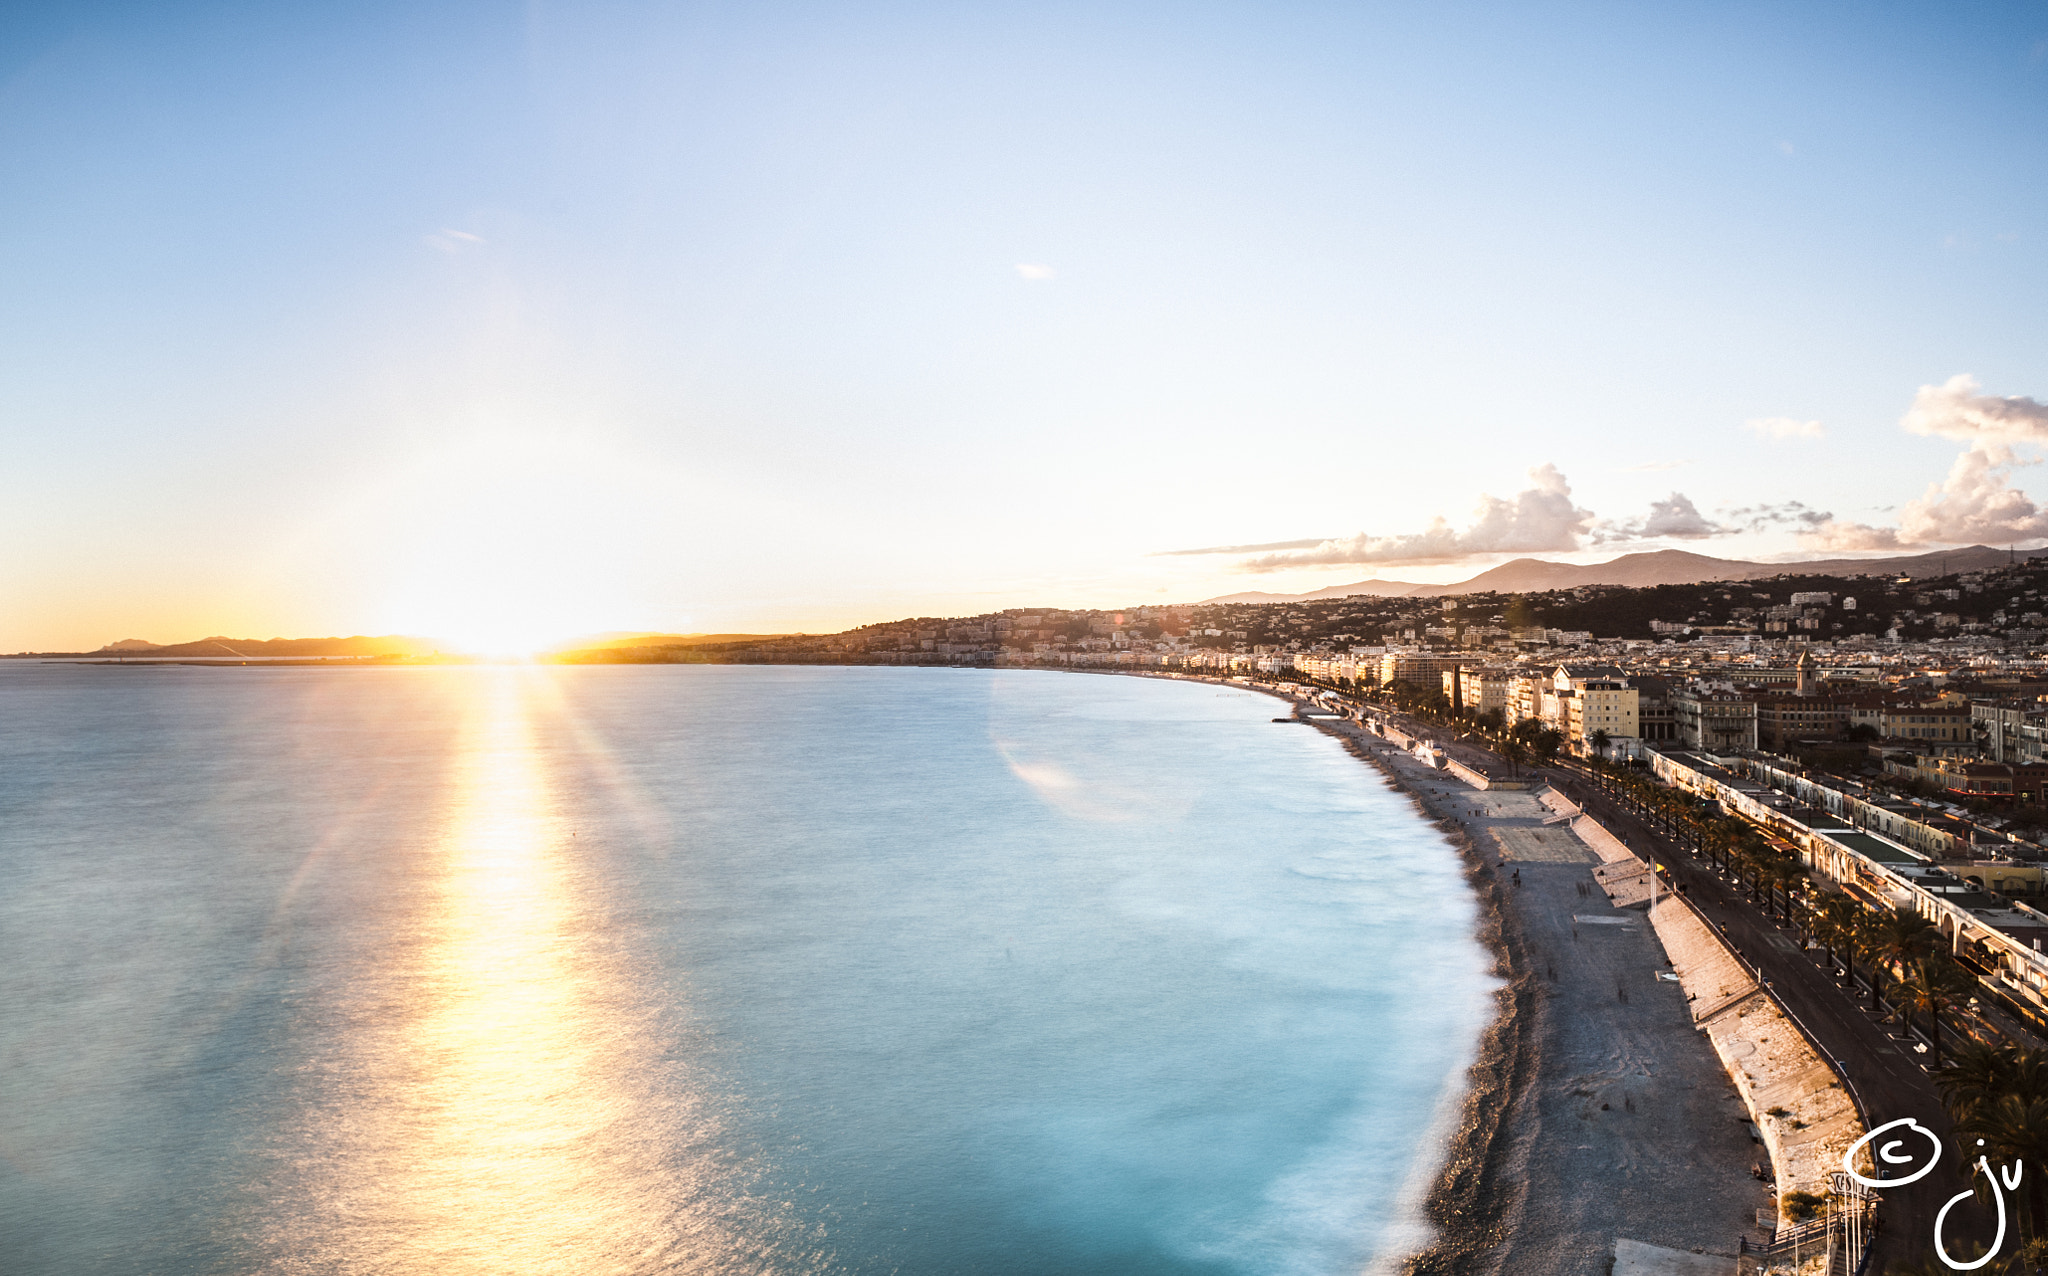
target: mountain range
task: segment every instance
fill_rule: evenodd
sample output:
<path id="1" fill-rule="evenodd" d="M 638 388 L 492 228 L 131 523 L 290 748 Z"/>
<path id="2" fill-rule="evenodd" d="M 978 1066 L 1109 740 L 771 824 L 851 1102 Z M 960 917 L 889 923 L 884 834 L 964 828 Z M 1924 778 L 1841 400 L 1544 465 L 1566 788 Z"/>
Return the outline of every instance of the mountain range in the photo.
<path id="1" fill-rule="evenodd" d="M 260 640 L 216 636 L 187 643 L 160 645 L 137 639 L 125 639 L 109 644 L 93 654 L 138 655 L 165 657 L 277 658 L 282 657 L 317 658 L 433 655 L 442 645 L 432 639 L 394 635 L 376 637 L 367 636 Z"/>
<path id="2" fill-rule="evenodd" d="M 1389 580 L 1368 580 L 1297 594 L 1250 591 L 1203 600 L 1203 604 L 1294 602 L 1365 595 L 1428 598 L 1476 593 L 1528 593 L 1596 585 L 1644 587 L 1724 580 L 1752 580 L 1784 575 L 1841 577 L 1879 575 L 1926 578 L 2003 566 L 2012 558 L 2048 555 L 2048 549 L 2029 550 L 2026 555 L 1980 546 L 1889 558 L 1827 559 L 1773 563 L 1723 559 L 1677 550 L 1629 553 L 1603 563 L 1582 565 L 1527 558 L 1511 560 L 1467 580 L 1446 584 L 1420 584 Z"/>
<path id="3" fill-rule="evenodd" d="M 419 657 L 440 654 L 445 645 L 434 639 L 399 635 L 256 640 L 216 636 L 192 642 L 164 645 L 133 638 L 110 643 L 91 654 L 159 657 L 275 658 L 282 657 L 311 658 Z M 560 645 L 564 648 L 698 646 L 766 639 L 783 635 L 741 634 L 672 634 L 637 631 L 610 631 Z"/>

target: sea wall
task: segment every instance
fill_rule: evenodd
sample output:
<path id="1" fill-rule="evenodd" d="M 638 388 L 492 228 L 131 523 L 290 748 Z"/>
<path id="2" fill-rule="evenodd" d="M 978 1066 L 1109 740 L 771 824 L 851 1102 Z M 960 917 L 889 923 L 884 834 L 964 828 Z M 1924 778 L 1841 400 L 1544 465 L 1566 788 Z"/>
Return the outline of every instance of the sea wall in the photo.
<path id="1" fill-rule="evenodd" d="M 1850 1098 L 1831 1068 L 1761 987 L 1749 969 L 1684 900 L 1665 895 L 1649 915 L 1692 1006 L 1695 1025 L 1707 1035 L 1746 1104 L 1770 1154 L 1779 1200 L 1793 1190 L 1825 1194 L 1828 1175 L 1840 1166 L 1843 1155 L 1865 1132 Z"/>
<path id="2" fill-rule="evenodd" d="M 1486 775 L 1452 758 L 1447 758 L 1444 769 L 1466 783 L 1479 790 L 1518 791 L 1533 788 L 1535 783 L 1527 779 L 1505 779 Z"/>

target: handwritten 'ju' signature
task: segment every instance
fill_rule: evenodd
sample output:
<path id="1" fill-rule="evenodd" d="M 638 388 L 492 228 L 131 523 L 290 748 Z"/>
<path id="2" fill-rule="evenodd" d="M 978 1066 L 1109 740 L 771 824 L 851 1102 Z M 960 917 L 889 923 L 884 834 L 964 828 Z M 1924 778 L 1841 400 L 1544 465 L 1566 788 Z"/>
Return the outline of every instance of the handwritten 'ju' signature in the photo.
<path id="1" fill-rule="evenodd" d="M 1870 1188 L 1898 1187 L 1918 1181 L 1937 1168 L 1944 1151 L 1940 1138 L 1909 1116 L 1878 1126 L 1855 1143 L 1843 1156 L 1842 1169 L 1856 1182 Z M 1992 1243 L 1982 1256 L 1970 1261 L 1959 1261 L 1948 1254 L 1943 1243 L 1945 1221 L 1951 1209 L 1975 1194 L 1974 1189 L 1964 1191 L 1948 1200 L 1937 1214 L 1934 1225 L 1935 1252 L 1945 1266 L 1958 1271 L 1970 1271 L 1988 1265 L 2003 1247 L 2007 1223 L 2005 1193 L 2018 1191 L 2024 1164 L 2018 1161 L 1994 1173 L 1986 1155 L 1978 1155 L 1976 1168 L 1988 1178 L 1996 1204 L 1997 1226 Z M 1890 1166 L 1919 1166 L 1900 1177 L 1870 1177 L 1858 1171 L 1853 1163 L 1857 1153 L 1870 1145 L 1873 1167 L 1881 1174 Z M 1900 1129 L 1924 1137 L 1931 1150 L 1923 1162 L 1909 1148 L 1912 1141 L 1902 1136 L 1879 1141 L 1885 1134 Z M 1977 1146 L 1984 1147 L 1984 1140 L 1978 1139 Z"/>

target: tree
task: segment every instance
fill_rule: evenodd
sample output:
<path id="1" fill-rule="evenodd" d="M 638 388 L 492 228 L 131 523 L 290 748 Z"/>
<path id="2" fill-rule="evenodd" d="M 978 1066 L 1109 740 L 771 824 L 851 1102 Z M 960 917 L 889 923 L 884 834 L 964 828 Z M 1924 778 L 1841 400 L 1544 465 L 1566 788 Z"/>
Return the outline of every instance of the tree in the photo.
<path id="1" fill-rule="evenodd" d="M 1831 959 L 1841 960 L 1853 980 L 1853 957 L 1862 946 L 1861 934 L 1869 922 L 1869 916 L 1864 907 L 1850 896 L 1832 894 L 1822 902 L 1817 911 L 1815 921 L 1816 932 L 1828 947 Z"/>
<path id="2" fill-rule="evenodd" d="M 1524 765 L 1529 759 L 1529 750 L 1520 738 L 1510 735 L 1497 744 L 1494 751 L 1509 765 L 1511 778 L 1518 775 L 1520 766 Z"/>
<path id="3" fill-rule="evenodd" d="M 1983 1104 L 1992 1101 L 2012 1087 L 2015 1077 L 2016 1056 L 2011 1048 L 2002 1044 L 1966 1041 L 1953 1052 L 1949 1063 L 1936 1069 L 1935 1079 L 1945 1107 L 1953 1120 L 1961 1121 Z"/>
<path id="4" fill-rule="evenodd" d="M 1603 728 L 1595 731 L 1589 739 L 1597 756 L 1604 758 L 1606 751 L 1610 744 L 1612 738 L 1609 732 Z"/>
<path id="5" fill-rule="evenodd" d="M 1783 917 L 1788 926 L 1793 923 L 1793 908 L 1796 888 L 1807 881 L 1807 876 L 1795 855 L 1766 844 L 1768 854 L 1764 855 L 1758 871 L 1765 889 L 1765 903 L 1767 916 L 1775 896 L 1781 892 L 1784 900 Z"/>
<path id="6" fill-rule="evenodd" d="M 2015 1089 L 1976 1105 L 1955 1127 L 1956 1142 L 1969 1153 L 1972 1162 L 1980 1155 L 1988 1157 L 1994 1167 L 2026 1160 L 2036 1170 L 2048 1153 L 2048 1097 Z M 2022 1235 L 2040 1237 L 2048 1188 L 2038 1173 L 2024 1176 L 2018 1201 Z M 1985 1140 L 1982 1147 L 1976 1145 L 1977 1139 Z"/>
<path id="7" fill-rule="evenodd" d="M 1908 1013 L 1923 1012 L 1927 1015 L 1933 1063 L 1940 1063 L 1940 1011 L 1968 995 L 1976 986 L 1976 980 L 1946 955 L 1927 955 L 1910 962 L 1905 968 L 1897 990 L 1900 1003 Z"/>
<path id="8" fill-rule="evenodd" d="M 1525 719 L 1514 726 L 1513 735 L 1521 740 L 1538 760 L 1547 761 L 1554 757 L 1565 740 L 1561 732 L 1543 725 L 1539 720 Z"/>
<path id="9" fill-rule="evenodd" d="M 1922 915 L 1907 909 L 1894 909 L 1881 915 L 1867 930 L 1864 939 L 1865 951 L 1872 968 L 1872 1008 L 1877 1009 L 1881 977 L 1891 968 L 1937 951 L 1943 941 L 1939 929 Z"/>
<path id="10" fill-rule="evenodd" d="M 1825 1201 L 1825 1197 L 1815 1193 L 1803 1191 L 1789 1191 L 1781 1198 L 1780 1205 L 1787 1216 L 1795 1223 L 1803 1222 L 1817 1216 Z"/>

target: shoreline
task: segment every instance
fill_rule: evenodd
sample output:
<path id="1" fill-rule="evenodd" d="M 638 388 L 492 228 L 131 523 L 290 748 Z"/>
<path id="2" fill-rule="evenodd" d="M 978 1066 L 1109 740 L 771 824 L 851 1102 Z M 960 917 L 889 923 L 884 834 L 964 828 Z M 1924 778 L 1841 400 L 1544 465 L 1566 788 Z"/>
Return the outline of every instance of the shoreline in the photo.
<path id="1" fill-rule="evenodd" d="M 1527 1179 L 1514 1176 L 1515 1118 L 1535 1091 L 1541 1056 L 1540 1034 L 1535 1030 L 1536 988 L 1529 958 L 1530 945 L 1502 892 L 1500 876 L 1470 833 L 1452 814 L 1436 808 L 1429 795 L 1358 736 L 1356 726 L 1343 719 L 1304 717 L 1299 711 L 1312 702 L 1269 685 L 1200 675 L 1135 672 L 1133 676 L 1197 682 L 1258 692 L 1287 704 L 1298 720 L 1332 738 L 1413 802 L 1417 814 L 1443 837 L 1462 862 L 1464 879 L 1478 908 L 1473 936 L 1494 958 L 1490 971 L 1497 981 L 1494 1015 L 1481 1033 L 1455 1103 L 1456 1119 L 1429 1175 L 1429 1186 L 1421 1197 L 1417 1219 L 1429 1232 L 1423 1248 L 1377 1260 L 1375 1270 L 1390 1267 L 1406 1276 L 1492 1276 L 1515 1234 Z M 1446 783 L 1462 783 L 1446 772 Z"/>
<path id="2" fill-rule="evenodd" d="M 1417 1220 L 1429 1230 L 1414 1252 L 1382 1257 L 1379 1267 L 1413 1276 L 1564 1276 L 1629 1258 L 1674 1271 L 1734 1270 L 1738 1237 L 1753 1229 L 1755 1209 L 1776 1202 L 1749 1172 L 1756 1155 L 1746 1132 L 1746 1106 L 1717 1052 L 1697 1030 L 1643 902 L 1608 893 L 1594 868 L 1610 856 L 1587 844 L 1575 829 L 1558 832 L 1567 854 L 1510 850 L 1510 839 L 1547 834 L 1516 832 L 1554 814 L 1539 798 L 1547 780 L 1528 789 L 1479 790 L 1448 771 L 1435 771 L 1348 719 L 1298 714 L 1406 795 L 1461 859 L 1477 910 L 1472 936 L 1492 953 L 1496 1010 L 1479 1039 Z M 1256 685 L 1301 710 L 1310 702 Z"/>
<path id="3" fill-rule="evenodd" d="M 1421 1209 L 1432 1236 L 1427 1246 L 1400 1260 L 1404 1276 L 1460 1276 L 1492 1270 L 1486 1259 L 1512 1239 L 1522 1193 L 1510 1175 L 1514 1139 L 1510 1119 L 1534 1088 L 1542 1046 L 1533 1024 L 1536 994 L 1524 937 L 1501 892 L 1500 877 L 1466 829 L 1440 810 L 1408 778 L 1352 735 L 1314 723 L 1411 800 L 1425 820 L 1441 833 L 1463 862 L 1463 875 L 1479 909 L 1474 938 L 1493 955 L 1492 975 L 1499 980 L 1494 1017 L 1482 1032 L 1466 1074 L 1456 1124 L 1443 1148 Z"/>
<path id="4" fill-rule="evenodd" d="M 1516 1234 L 1527 1179 L 1514 1175 L 1515 1121 L 1535 1092 L 1543 1045 L 1535 1024 L 1537 995 L 1528 939 L 1503 893 L 1500 876 L 1466 827 L 1359 737 L 1357 725 L 1341 718 L 1305 717 L 1299 711 L 1312 703 L 1268 685 L 1181 673 L 1170 678 L 1261 692 L 1289 705 L 1297 720 L 1332 738 L 1411 800 L 1419 816 L 1439 833 L 1459 857 L 1478 912 L 1472 937 L 1493 956 L 1490 972 L 1497 981 L 1494 1014 L 1481 1033 L 1455 1103 L 1456 1119 L 1431 1171 L 1416 1219 L 1429 1231 L 1423 1248 L 1377 1260 L 1375 1270 L 1388 1266 L 1406 1276 L 1492 1276 Z M 1445 771 L 1446 783 L 1463 784 Z M 1160 678 L 1159 674 L 1139 672 L 1134 676 Z"/>

